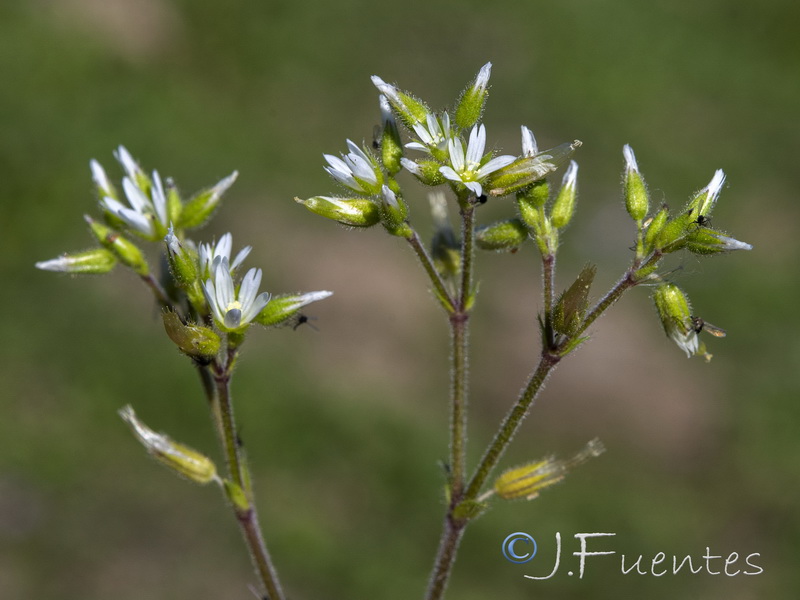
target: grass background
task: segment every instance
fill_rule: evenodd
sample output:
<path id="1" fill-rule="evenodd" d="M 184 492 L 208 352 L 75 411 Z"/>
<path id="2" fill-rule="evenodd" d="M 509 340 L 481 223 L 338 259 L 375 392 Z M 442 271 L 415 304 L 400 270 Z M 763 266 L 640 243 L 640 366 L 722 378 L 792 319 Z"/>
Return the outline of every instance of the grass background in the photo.
<path id="1" fill-rule="evenodd" d="M 704 260 L 684 258 L 676 279 L 690 294 L 700 314 L 729 331 L 728 339 L 709 342 L 714 361 L 687 360 L 664 336 L 644 290 L 635 290 L 592 329 L 594 339 L 558 369 L 504 462 L 506 466 L 554 452 L 567 455 L 596 435 L 609 451 L 536 501 L 496 505 L 467 532 L 448 597 L 461 600 L 493 598 L 795 598 L 800 582 L 795 564 L 800 543 L 797 270 L 800 55 L 796 33 L 800 4 L 786 0 L 742 1 L 446 1 L 404 3 L 146 0 L 10 0 L 0 4 L 0 254 L 3 342 L 0 347 L 0 598 L 249 598 L 250 569 L 236 530 L 216 490 L 195 487 L 146 460 L 115 412 L 130 402 L 148 424 L 219 458 L 194 373 L 163 336 L 157 313 L 141 285 L 121 269 L 106 278 L 59 277 L 33 270 L 33 262 L 91 245 L 80 214 L 95 211 L 87 160 L 97 158 L 112 171 L 111 150 L 123 142 L 139 160 L 193 192 L 236 169 L 242 174 L 203 239 L 232 230 L 236 246 L 254 245 L 248 264 L 264 267 L 266 287 L 274 292 L 331 289 L 336 295 L 312 310 L 318 327 L 253 333 L 238 371 L 234 391 L 271 549 L 292 599 L 420 598 L 440 531 L 442 477 L 436 461 L 446 456 L 446 327 L 408 250 L 379 231 L 351 232 L 314 217 L 290 200 L 333 191 L 320 154 L 343 151 L 345 138 L 370 140 L 378 115 L 373 73 L 414 91 L 438 108 L 447 105 L 487 60 L 495 63 L 485 123 L 497 147 L 517 151 L 519 124 L 531 126 L 543 148 L 579 137 L 580 207 L 564 242 L 558 280 L 563 287 L 588 259 L 600 264 L 596 291 L 611 284 L 627 263 L 632 233 L 618 192 L 624 142 L 633 144 L 655 200 L 679 205 L 720 167 L 729 175 L 713 223 L 755 246 L 754 251 Z M 530 248 L 513 255 L 480 255 L 481 294 L 473 333 L 471 461 L 475 461 L 536 360 L 537 260 Z M 759 575 L 621 575 L 618 556 L 701 555 L 758 554 Z M 565 575 L 576 532 L 615 532 L 615 557 L 590 558 L 584 579 Z M 534 534 L 542 555 L 524 567 L 505 562 L 498 545 L 513 530 Z M 537 583 L 521 576 L 550 572 L 556 531 L 564 536 L 564 566 L 557 577 Z M 414 221 L 429 235 L 424 189 L 410 199 Z M 499 200 L 485 207 L 485 220 L 510 214 Z"/>

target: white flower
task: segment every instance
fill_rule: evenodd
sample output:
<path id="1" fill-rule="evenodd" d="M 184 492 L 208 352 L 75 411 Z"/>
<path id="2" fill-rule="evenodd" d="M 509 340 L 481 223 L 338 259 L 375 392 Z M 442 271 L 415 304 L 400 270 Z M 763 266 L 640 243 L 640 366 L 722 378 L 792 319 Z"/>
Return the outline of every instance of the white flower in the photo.
<path id="1" fill-rule="evenodd" d="M 406 148 L 430 152 L 431 148 L 443 150 L 447 147 L 448 140 L 450 139 L 450 122 L 448 113 L 444 111 L 441 120 L 432 114 L 427 114 L 426 123 L 418 123 L 412 128 L 421 142 L 411 142 L 406 144 Z"/>
<path id="2" fill-rule="evenodd" d="M 623 152 L 625 160 L 626 166 L 626 172 L 639 172 L 638 165 L 633 151 L 630 145 L 625 144 L 623 148 Z"/>
<path id="3" fill-rule="evenodd" d="M 100 200 L 103 208 L 123 221 L 130 229 L 148 239 L 153 241 L 163 239 L 168 227 L 167 206 L 166 197 L 160 176 L 157 171 L 153 171 L 149 193 L 142 189 L 136 180 L 135 171 L 130 170 L 138 168 L 134 163 L 130 164 L 130 155 L 125 151 L 125 158 L 119 158 L 129 175 L 122 180 L 122 187 L 129 204 L 127 207 L 117 200 L 107 195 Z M 95 180 L 100 188 L 102 179 L 95 171 Z"/>
<path id="4" fill-rule="evenodd" d="M 700 216 L 708 216 L 716 203 L 725 180 L 725 174 L 721 169 L 716 171 L 709 184 L 704 188 L 698 192 L 697 196 L 700 200 L 699 204 L 693 214 Z"/>
<path id="5" fill-rule="evenodd" d="M 522 150 L 522 155 L 525 157 L 534 157 L 538 152 L 538 146 L 533 133 L 527 126 L 521 126 Z"/>
<path id="6" fill-rule="evenodd" d="M 458 138 L 451 138 L 448 142 L 448 148 L 451 166 L 440 167 L 440 172 L 449 180 L 461 183 L 469 189 L 477 196 L 482 195 L 483 191 L 481 181 L 493 172 L 510 164 L 516 159 L 512 156 L 505 155 L 494 158 L 482 165 L 481 161 L 483 157 L 486 139 L 485 125 L 474 126 L 471 131 L 466 151 L 464 150 L 462 141 Z"/>
<path id="7" fill-rule="evenodd" d="M 338 181 L 347 187 L 359 193 L 374 194 L 380 190 L 380 183 L 375 169 L 370 159 L 362 149 L 358 147 L 355 143 L 348 139 L 347 144 L 350 152 L 340 158 L 327 154 L 322 155 L 330 166 L 324 167 L 327 172 Z"/>
<path id="8" fill-rule="evenodd" d="M 230 257 L 232 248 L 232 237 L 231 233 L 225 233 L 216 244 L 211 244 L 201 243 L 199 249 L 199 264 L 201 277 L 207 277 L 211 275 L 211 270 L 212 266 L 217 259 L 230 261 Z M 230 264 L 230 273 L 234 272 L 237 267 L 242 263 L 252 250 L 252 246 L 246 246 L 239 252 Z"/>
<path id="9" fill-rule="evenodd" d="M 699 349 L 699 341 L 697 333 L 694 329 L 683 326 L 675 325 L 670 331 L 670 338 L 677 344 L 679 348 L 686 352 L 688 358 L 690 358 L 698 353 Z"/>
<path id="10" fill-rule="evenodd" d="M 252 268 L 246 273 L 237 294 L 232 280 L 228 258 L 219 255 L 212 264 L 211 277 L 202 284 L 206 299 L 217 323 L 223 329 L 229 331 L 240 329 L 249 323 L 260 313 L 270 300 L 270 294 L 266 292 L 258 294 L 262 273 L 261 269 Z"/>
<path id="11" fill-rule="evenodd" d="M 472 88 L 473 93 L 485 93 L 491 73 L 492 63 L 488 62 L 480 69 Z"/>

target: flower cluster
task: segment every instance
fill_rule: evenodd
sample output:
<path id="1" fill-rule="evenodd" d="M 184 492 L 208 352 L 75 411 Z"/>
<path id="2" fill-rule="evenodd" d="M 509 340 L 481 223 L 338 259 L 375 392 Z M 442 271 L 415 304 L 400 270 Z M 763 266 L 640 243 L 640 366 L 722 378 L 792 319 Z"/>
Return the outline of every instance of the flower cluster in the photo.
<path id="1" fill-rule="evenodd" d="M 167 178 L 166 185 L 156 169 L 148 176 L 123 145 L 113 153 L 125 173 L 121 181 L 122 197 L 98 161 L 92 159 L 90 166 L 104 222 L 85 217 L 101 247 L 36 263 L 39 269 L 72 273 L 107 273 L 119 262 L 145 279 L 169 314 L 182 313 L 178 320 L 165 316 L 166 331 L 181 350 L 196 357 L 212 355 L 219 347 L 216 335 L 208 326 L 214 325 L 221 333 L 241 334 L 254 321 L 273 326 L 292 322 L 303 305 L 330 296 L 330 291 L 283 295 L 278 307 L 269 309 L 270 293 L 258 291 L 262 277 L 262 269 L 250 268 L 239 281 L 235 273 L 253 249 L 247 245 L 232 258 L 233 241 L 230 233 L 223 234 L 216 243 L 196 243 L 186 236 L 186 231 L 205 225 L 219 205 L 222 197 L 238 176 L 235 172 L 184 202 L 175 185 Z M 163 285 L 153 276 L 145 253 L 133 239 L 162 244 L 173 280 L 173 285 Z M 362 160 L 342 162 L 345 169 L 353 168 L 361 175 Z M 338 160 L 331 156 L 332 166 Z"/>
<path id="2" fill-rule="evenodd" d="M 487 128 L 480 120 L 487 97 L 491 63 L 487 63 L 460 97 L 453 111 L 434 112 L 423 101 L 376 76 L 371 79 L 378 90 L 382 121 L 380 139 L 375 139 L 376 153 L 347 139 L 348 152 L 338 157 L 328 154 L 323 155 L 328 164 L 325 169 L 344 190 L 344 194 L 337 196 L 320 196 L 296 200 L 315 213 L 353 227 L 369 227 L 381 223 L 393 235 L 408 237 L 412 232 L 407 226 L 408 208 L 396 176 L 400 170 L 406 170 L 427 186 L 448 185 L 461 203 L 483 201 L 489 196 L 504 196 L 528 188 L 564 163 L 580 142 L 566 144 L 549 151 L 539 152 L 530 129 L 522 128 L 522 155 L 497 155 L 487 148 Z M 400 137 L 398 121 L 406 127 L 412 139 L 404 144 Z M 405 155 L 408 150 L 423 152 L 423 157 L 413 158 Z"/>

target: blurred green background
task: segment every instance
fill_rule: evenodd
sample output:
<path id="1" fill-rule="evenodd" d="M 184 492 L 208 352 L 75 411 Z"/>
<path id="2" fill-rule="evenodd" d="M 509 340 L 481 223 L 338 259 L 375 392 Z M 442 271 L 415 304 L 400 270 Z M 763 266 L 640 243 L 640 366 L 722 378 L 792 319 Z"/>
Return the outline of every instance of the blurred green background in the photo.
<path id="1" fill-rule="evenodd" d="M 0 175 L 3 342 L 0 346 L 0 598 L 17 599 L 247 598 L 252 575 L 238 532 L 217 490 L 196 487 L 148 461 L 115 412 L 130 402 L 148 424 L 219 458 L 196 376 L 163 335 L 158 313 L 142 286 L 121 268 L 106 278 L 75 278 L 34 271 L 33 262 L 92 245 L 80 215 L 95 212 L 88 162 L 94 156 L 118 179 L 111 151 L 122 142 L 143 163 L 192 192 L 238 169 L 241 175 L 203 240 L 232 230 L 235 246 L 254 245 L 248 266 L 262 266 L 271 292 L 329 289 L 336 295 L 311 309 L 317 328 L 256 332 L 250 337 L 233 386 L 244 441 L 254 467 L 264 529 L 291 599 L 421 598 L 439 534 L 442 511 L 440 461 L 447 453 L 446 326 L 409 251 L 380 231 L 351 232 L 307 213 L 291 199 L 334 191 L 320 154 L 342 152 L 346 138 L 370 141 L 378 115 L 373 73 L 414 91 L 436 107 L 446 106 L 487 60 L 494 63 L 486 124 L 496 147 L 518 152 L 520 123 L 532 128 L 543 148 L 580 138 L 580 207 L 564 239 L 558 283 L 567 285 L 587 259 L 599 263 L 597 292 L 612 283 L 629 261 L 632 230 L 620 200 L 621 147 L 632 143 L 656 202 L 681 203 L 720 167 L 729 175 L 713 223 L 755 246 L 754 251 L 704 260 L 683 258 L 673 278 L 690 293 L 698 312 L 730 333 L 709 343 L 714 361 L 688 360 L 663 334 L 644 288 L 634 291 L 592 329 L 594 339 L 557 370 L 503 464 L 507 466 L 555 452 L 565 456 L 598 435 L 609 451 L 533 502 L 498 503 L 468 530 L 447 597 L 454 599 L 797 598 L 800 542 L 800 438 L 797 246 L 800 82 L 799 3 L 786 0 L 744 1 L 410 1 L 406 3 L 146 0 L 7 0 L 0 4 Z M 481 294 L 473 333 L 471 461 L 475 461 L 536 360 L 539 273 L 531 247 L 514 255 L 480 255 Z M 622 575 L 618 556 L 701 555 L 726 555 L 760 553 L 761 575 Z M 617 556 L 590 558 L 584 579 L 565 574 L 580 531 L 617 533 L 593 548 L 617 550 Z M 527 531 L 539 541 L 541 555 L 524 567 L 503 560 L 499 543 L 513 531 Z M 564 537 L 562 572 L 546 582 L 522 578 L 551 571 L 556 531 Z M 411 219 L 429 236 L 425 190 L 415 187 Z M 485 221 L 509 215 L 511 206 L 499 200 L 482 209 Z"/>

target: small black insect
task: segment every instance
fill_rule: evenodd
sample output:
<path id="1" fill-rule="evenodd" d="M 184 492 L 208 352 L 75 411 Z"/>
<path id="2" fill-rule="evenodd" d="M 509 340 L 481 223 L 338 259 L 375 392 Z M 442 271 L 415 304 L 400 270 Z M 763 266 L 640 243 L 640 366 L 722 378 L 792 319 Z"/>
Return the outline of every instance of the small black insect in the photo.
<path id="1" fill-rule="evenodd" d="M 297 328 L 304 324 L 308 324 L 309 327 L 315 331 L 319 330 L 309 321 L 316 319 L 316 317 L 310 317 L 301 313 L 296 316 L 295 321 L 292 327 L 293 330 L 297 330 Z"/>
<path id="2" fill-rule="evenodd" d="M 691 224 L 696 224 L 700 227 L 707 227 L 710 223 L 710 218 L 705 215 L 699 214 L 694 221 L 691 221 Z M 687 216 L 691 216 L 692 210 L 687 213 Z"/>
<path id="3" fill-rule="evenodd" d="M 717 327 L 699 317 L 691 316 L 692 329 L 697 333 L 704 331 L 716 337 L 726 337 L 726 331 Z"/>

